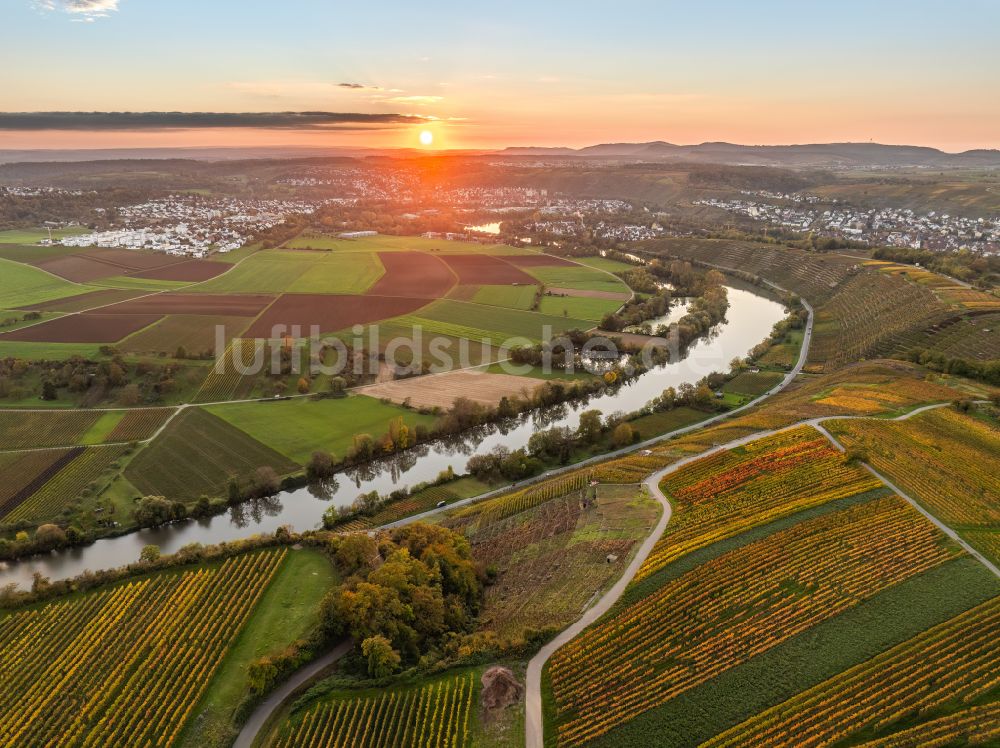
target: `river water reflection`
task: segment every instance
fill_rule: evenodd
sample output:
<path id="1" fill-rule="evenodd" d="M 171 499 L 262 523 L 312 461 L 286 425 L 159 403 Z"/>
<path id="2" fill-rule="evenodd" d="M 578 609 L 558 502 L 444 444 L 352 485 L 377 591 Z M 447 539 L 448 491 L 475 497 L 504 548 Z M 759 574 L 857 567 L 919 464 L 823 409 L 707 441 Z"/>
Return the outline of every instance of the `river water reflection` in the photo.
<path id="1" fill-rule="evenodd" d="M 526 446 L 531 435 L 541 429 L 557 426 L 577 427 L 581 411 L 596 408 L 606 414 L 638 410 L 667 387 L 696 382 L 711 371 L 726 371 L 732 358 L 744 356 L 769 335 L 773 325 L 785 316 L 783 305 L 745 289 L 728 288 L 730 306 L 725 320 L 710 337 L 692 344 L 685 358 L 656 368 L 612 392 L 588 399 L 586 403 L 567 404 L 531 414 L 515 422 L 491 426 L 453 439 L 434 442 L 337 477 L 336 485 L 322 495 L 315 489 L 306 488 L 285 492 L 274 498 L 233 507 L 228 513 L 201 520 L 193 520 L 97 541 L 91 545 L 36 557 L 8 565 L 0 571 L 0 583 L 30 585 L 34 571 L 56 580 L 77 575 L 84 571 L 111 568 L 136 561 L 144 545 L 157 544 L 163 553 L 172 553 L 189 543 L 211 544 L 273 531 L 284 524 L 302 530 L 318 527 L 325 510 L 331 505 L 349 505 L 360 493 L 374 491 L 384 494 L 396 489 L 433 479 L 449 465 L 462 474 L 470 456 L 491 451 L 497 444 L 513 449 Z"/>

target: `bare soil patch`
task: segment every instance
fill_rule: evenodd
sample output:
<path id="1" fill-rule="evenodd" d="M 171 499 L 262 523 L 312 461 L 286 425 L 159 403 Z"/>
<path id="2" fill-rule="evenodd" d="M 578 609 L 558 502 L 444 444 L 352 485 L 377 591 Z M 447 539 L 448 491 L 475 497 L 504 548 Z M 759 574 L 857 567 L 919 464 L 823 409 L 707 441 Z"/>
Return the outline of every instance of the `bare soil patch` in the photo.
<path id="1" fill-rule="evenodd" d="M 441 259 L 448 264 L 457 275 L 461 284 L 481 285 L 514 284 L 536 285 L 537 280 L 509 262 L 492 255 L 478 254 L 480 255 L 442 255 Z"/>
<path id="2" fill-rule="evenodd" d="M 270 338 L 276 326 L 283 325 L 289 328 L 300 327 L 302 337 L 308 337 L 312 326 L 318 326 L 322 334 L 346 329 L 357 324 L 366 324 L 410 313 L 426 305 L 428 299 L 395 296 L 303 294 L 284 294 L 247 330 L 246 336 L 253 338 Z"/>
<path id="3" fill-rule="evenodd" d="M 413 407 L 449 409 L 456 398 L 463 397 L 488 406 L 496 406 L 502 397 L 530 395 L 536 388 L 544 384 L 544 380 L 536 378 L 476 371 L 457 371 L 419 377 L 368 386 L 358 390 L 363 394 L 400 403 L 408 400 Z"/>
<path id="4" fill-rule="evenodd" d="M 155 314 L 120 315 L 88 312 L 63 317 L 0 335 L 0 340 L 10 341 L 57 343 L 113 343 L 160 320 L 163 315 Z"/>
<path id="5" fill-rule="evenodd" d="M 109 304 L 116 304 L 143 295 L 144 291 L 109 289 L 81 294 L 36 304 L 20 307 L 23 310 L 63 312 L 69 313 L 81 311 Z"/>
<path id="6" fill-rule="evenodd" d="M 445 295 L 457 282 L 456 276 L 443 261 L 432 255 L 421 252 L 379 252 L 379 258 L 385 269 L 385 274 L 369 289 L 368 294 L 373 295 L 439 298 Z"/>
<path id="7" fill-rule="evenodd" d="M 195 315 L 256 316 L 270 304 L 274 297 L 266 295 L 187 294 L 176 293 L 172 294 L 158 294 L 113 305 L 101 310 L 101 314 L 180 314 Z"/>
<path id="8" fill-rule="evenodd" d="M 48 259 L 34 264 L 39 268 L 70 281 L 81 283 L 123 274 L 122 269 L 87 257 L 83 255 L 71 255 L 67 256 Z"/>

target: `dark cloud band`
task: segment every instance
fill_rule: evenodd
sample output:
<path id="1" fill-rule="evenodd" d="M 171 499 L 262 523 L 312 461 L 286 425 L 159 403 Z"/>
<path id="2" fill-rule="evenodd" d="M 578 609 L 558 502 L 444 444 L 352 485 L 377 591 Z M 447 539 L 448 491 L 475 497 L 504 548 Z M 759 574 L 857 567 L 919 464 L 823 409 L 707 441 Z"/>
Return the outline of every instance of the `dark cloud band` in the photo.
<path id="1" fill-rule="evenodd" d="M 72 131 L 115 130 L 154 130 L 216 128 L 252 128 L 309 130 L 322 129 L 359 129 L 374 126 L 386 126 L 418 123 L 423 118 L 413 115 L 322 112 L 214 113 L 210 112 L 0 112 L 0 131 L 68 130 Z"/>

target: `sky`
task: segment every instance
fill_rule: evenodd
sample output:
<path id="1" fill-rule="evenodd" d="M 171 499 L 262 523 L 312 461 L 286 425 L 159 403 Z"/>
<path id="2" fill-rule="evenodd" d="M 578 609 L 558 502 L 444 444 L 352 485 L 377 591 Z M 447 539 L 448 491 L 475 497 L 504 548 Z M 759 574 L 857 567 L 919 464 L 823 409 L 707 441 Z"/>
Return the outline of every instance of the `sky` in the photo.
<path id="1" fill-rule="evenodd" d="M 716 0 L 712 2 L 551 0 L 486 2 L 279 0 L 0 0 L 4 42 L 0 47 L 0 149 L 250 145 L 421 147 L 420 133 L 431 132 L 434 148 L 490 148 L 531 145 L 580 147 L 597 143 L 661 140 L 680 144 L 713 141 L 765 144 L 865 141 L 932 146 L 950 151 L 1000 147 L 1000 3 L 995 0 L 903 1 L 891 0 Z M 132 112 L 132 116 L 23 116 L 40 112 Z M 288 112 L 321 112 L 308 117 L 281 115 Z"/>

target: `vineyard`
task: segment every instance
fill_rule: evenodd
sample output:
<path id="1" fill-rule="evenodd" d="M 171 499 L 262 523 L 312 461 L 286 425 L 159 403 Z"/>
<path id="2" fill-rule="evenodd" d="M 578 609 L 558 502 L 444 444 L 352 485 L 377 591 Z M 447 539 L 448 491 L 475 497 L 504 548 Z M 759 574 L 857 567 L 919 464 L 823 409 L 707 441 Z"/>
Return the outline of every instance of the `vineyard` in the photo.
<path id="1" fill-rule="evenodd" d="M 80 448 L 59 450 L 44 450 L 15 453 L 0 453 L 0 470 L 5 478 L 0 484 L 0 517 L 12 511 L 83 450 Z"/>
<path id="2" fill-rule="evenodd" d="M 545 481 L 521 490 L 516 491 L 460 509 L 451 516 L 447 524 L 457 530 L 464 530 L 467 535 L 474 533 L 480 528 L 493 524 L 557 497 L 564 496 L 575 491 L 582 492 L 589 482 L 589 473 L 582 471 L 576 471 L 567 476 Z"/>
<path id="3" fill-rule="evenodd" d="M 267 358 L 267 347 L 258 341 L 237 339 L 230 343 L 222 357 L 212 365 L 194 400 L 201 403 L 223 401 L 249 395 L 257 374 L 270 364 Z"/>
<path id="4" fill-rule="evenodd" d="M 472 672 L 435 679 L 418 688 L 392 688 L 362 696 L 351 696 L 348 691 L 335 700 L 322 701 L 312 705 L 282 728 L 272 744 L 277 748 L 325 748 L 329 746 L 352 746 L 356 748 L 395 746 L 402 748 L 463 748 L 470 745 L 470 721 L 474 718 L 476 685 Z"/>
<path id="5" fill-rule="evenodd" d="M 720 267 L 735 269 L 767 279 L 802 296 L 816 304 L 821 303 L 831 296 L 834 289 L 848 277 L 858 261 L 837 255 L 825 255 L 794 249 L 746 242 L 679 238 L 662 240 L 648 243 L 645 248 L 652 253 L 709 263 Z"/>
<path id="6" fill-rule="evenodd" d="M 128 411 L 122 419 L 108 435 L 105 441 L 112 442 L 130 442 L 146 440 L 152 437 L 174 412 L 173 408 L 145 408 Z"/>
<path id="7" fill-rule="evenodd" d="M 946 407 L 921 414 L 905 421 L 831 421 L 825 425 L 846 447 L 863 449 L 870 463 L 925 506 L 945 524 L 975 526 L 1000 524 L 1000 507 L 995 499 L 1000 495 L 1000 475 L 996 469 L 996 455 L 1000 453 L 1000 431 L 986 423 Z"/>
<path id="8" fill-rule="evenodd" d="M 911 729 L 873 741 L 878 745 L 912 745 L 909 739 L 918 734 L 923 745 L 932 729 L 936 737 L 945 739 L 941 745 L 966 734 L 970 726 L 979 729 L 982 737 L 1000 737 L 1000 720 L 993 718 L 992 727 L 975 719 L 1000 714 L 1000 703 L 977 708 L 971 704 L 997 688 L 1000 670 L 1000 596 L 921 634 L 762 713 L 707 742 L 702 748 L 735 748 L 748 745 L 793 745 L 799 748 L 824 746 L 853 738 L 864 731 L 881 734 L 892 730 L 899 720 L 909 725 L 918 717 L 922 725 Z"/>
<path id="9" fill-rule="evenodd" d="M 816 310 L 814 337 L 809 353 L 809 362 L 819 368 L 835 368 L 861 359 L 880 356 L 905 350 L 907 337 L 915 331 L 923 330 L 954 313 L 928 288 L 891 275 L 870 271 L 853 275 L 826 304 Z"/>
<path id="10" fill-rule="evenodd" d="M 223 496 L 230 477 L 246 478 L 259 466 L 271 466 L 279 475 L 291 472 L 299 468 L 294 462 L 257 441 L 242 431 L 200 408 L 187 408 L 173 419 L 161 435 L 138 453 L 125 469 L 125 476 L 137 489 L 147 495 L 161 495 L 174 500 L 196 500 L 200 495 Z M 184 471 L 177 471 L 176 465 L 184 465 Z"/>
<path id="11" fill-rule="evenodd" d="M 858 467 L 846 464 L 842 455 L 811 427 L 801 427 L 731 450 L 719 452 L 692 463 L 667 476 L 661 487 L 673 504 L 674 514 L 664 535 L 658 542 L 636 576 L 640 580 L 658 571 L 690 551 L 803 509 L 833 500 L 864 493 L 882 487 L 880 481 Z"/>
<path id="12" fill-rule="evenodd" d="M 100 411 L 67 411 L 28 412 L 24 411 L 0 411 L 0 449 L 12 450 L 56 446 L 67 446 L 75 444 L 98 419 L 100 415 Z"/>
<path id="13" fill-rule="evenodd" d="M 962 534 L 970 543 L 996 563 L 1000 564 L 1000 528 L 995 528 L 988 530 L 972 530 L 964 531 Z"/>
<path id="14" fill-rule="evenodd" d="M 285 557 L 286 550 L 269 550 L 233 557 L 219 565 L 144 578 L 39 607 L 9 613 L 0 619 L 0 638 L 5 686 L 0 695 L 0 740 L 9 745 L 101 746 L 106 745 L 170 745 L 176 741 L 236 636 L 253 611 L 254 606 Z"/>
<path id="15" fill-rule="evenodd" d="M 556 652 L 550 661 L 549 674 L 559 746 L 580 745 L 804 631 L 849 609 L 889 587 L 944 562 L 958 554 L 920 514 L 897 497 L 887 497 L 821 516 L 720 556 L 667 583 L 647 597 L 626 606 Z"/>
<path id="16" fill-rule="evenodd" d="M 3 522 L 8 523 L 20 521 L 37 521 L 56 518 L 67 505 L 79 498 L 84 490 L 101 476 L 124 453 L 124 446 L 108 446 L 106 447 L 89 447 L 82 449 L 78 455 L 66 464 L 39 488 L 24 498 L 19 504 L 3 517 Z"/>

